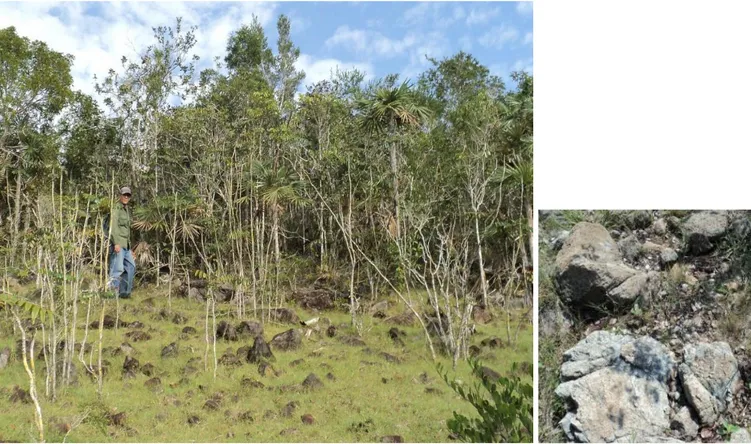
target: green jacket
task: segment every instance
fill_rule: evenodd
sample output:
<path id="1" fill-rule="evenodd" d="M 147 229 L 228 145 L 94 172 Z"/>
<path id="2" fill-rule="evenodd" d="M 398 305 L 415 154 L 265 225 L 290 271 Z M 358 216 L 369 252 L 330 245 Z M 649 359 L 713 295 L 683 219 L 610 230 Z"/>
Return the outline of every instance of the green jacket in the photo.
<path id="1" fill-rule="evenodd" d="M 118 245 L 122 248 L 129 249 L 131 240 L 131 216 L 129 211 L 126 206 L 118 202 L 116 203 L 110 220 L 111 228 L 111 236 L 110 238 L 113 244 Z"/>

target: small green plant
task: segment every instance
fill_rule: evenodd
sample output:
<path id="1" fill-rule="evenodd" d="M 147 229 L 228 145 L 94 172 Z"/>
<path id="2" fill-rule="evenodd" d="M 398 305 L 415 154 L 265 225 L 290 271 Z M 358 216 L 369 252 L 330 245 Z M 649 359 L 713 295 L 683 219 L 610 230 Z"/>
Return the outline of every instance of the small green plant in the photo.
<path id="1" fill-rule="evenodd" d="M 533 424 L 533 389 L 530 384 L 522 381 L 518 374 L 523 372 L 532 377 L 532 366 L 519 367 L 515 362 L 512 367 L 510 378 L 502 377 L 492 378 L 477 360 L 469 359 L 468 363 L 472 369 L 472 373 L 480 382 L 467 389 L 460 383 L 454 380 L 450 380 L 439 364 L 438 370 L 447 384 L 466 401 L 470 402 L 479 414 L 480 418 L 468 418 L 454 411 L 454 416 L 446 422 L 450 430 L 458 439 L 466 442 L 532 442 Z"/>
<path id="2" fill-rule="evenodd" d="M 728 440 L 731 434 L 741 429 L 739 426 L 728 422 L 724 422 L 718 430 L 718 432 L 724 440 Z"/>

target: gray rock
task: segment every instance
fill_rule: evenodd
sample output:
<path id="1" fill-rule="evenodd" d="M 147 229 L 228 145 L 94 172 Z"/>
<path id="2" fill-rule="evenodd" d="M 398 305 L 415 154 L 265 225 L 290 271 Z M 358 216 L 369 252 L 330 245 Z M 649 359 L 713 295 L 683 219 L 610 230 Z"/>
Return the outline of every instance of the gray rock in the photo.
<path id="1" fill-rule="evenodd" d="M 740 388 L 740 375 L 737 361 L 729 345 L 724 342 L 715 342 L 711 343 L 701 343 L 696 345 L 690 344 L 684 348 L 684 361 L 686 369 L 695 376 L 700 384 L 717 400 L 722 412 L 726 409 L 729 401 L 734 393 Z"/>
<path id="2" fill-rule="evenodd" d="M 544 337 L 550 337 L 555 335 L 562 331 L 567 331 L 571 328 L 572 323 L 563 312 L 556 297 L 555 302 L 540 308 L 539 315 L 539 334 Z"/>
<path id="3" fill-rule="evenodd" d="M 741 218 L 734 220 L 730 226 L 730 231 L 736 239 L 744 239 L 751 235 L 751 220 L 747 217 L 741 217 Z"/>
<path id="4" fill-rule="evenodd" d="M 676 251 L 670 248 L 665 248 L 660 254 L 660 263 L 665 267 L 677 262 L 678 259 L 678 255 Z"/>
<path id="5" fill-rule="evenodd" d="M 641 252 L 641 244 L 634 234 L 632 234 L 620 240 L 617 244 L 619 249 L 623 255 L 624 258 L 630 261 L 634 261 L 638 257 Z"/>
<path id="6" fill-rule="evenodd" d="M 728 228 L 728 220 L 726 212 L 712 211 L 706 211 L 692 214 L 683 224 L 682 229 L 686 245 L 686 250 L 689 254 L 698 255 L 706 253 L 714 248 L 713 243 L 722 237 L 726 232 Z"/>
<path id="7" fill-rule="evenodd" d="M 0 354 L 0 369 L 1 369 L 5 368 L 8 364 L 10 356 L 10 349 L 9 347 L 5 347 Z"/>
<path id="8" fill-rule="evenodd" d="M 284 351 L 297 349 L 301 346 L 302 340 L 302 335 L 298 329 L 291 329 L 278 334 L 273 337 L 269 344 L 272 347 L 277 350 L 282 350 Z"/>
<path id="9" fill-rule="evenodd" d="M 651 273 L 647 274 L 643 273 L 639 273 L 631 277 L 614 289 L 609 292 L 610 299 L 617 305 L 628 305 L 633 303 L 637 298 L 642 297 L 646 300 L 650 300 L 653 292 L 654 283 L 657 281 L 657 273 Z"/>
<path id="10" fill-rule="evenodd" d="M 691 410 L 686 406 L 682 406 L 673 416 L 671 423 L 671 429 L 679 432 L 684 439 L 690 440 L 698 434 L 699 426 L 693 418 L 691 414 Z"/>
<path id="11" fill-rule="evenodd" d="M 592 333 L 563 354 L 563 364 L 561 370 L 561 379 L 565 381 L 581 377 L 611 365 L 619 358 L 621 351 L 621 346 L 630 340 L 630 337 L 616 334 L 607 331 L 601 330 Z"/>
<path id="12" fill-rule="evenodd" d="M 662 218 L 661 218 L 657 220 L 656 220 L 652 226 L 652 231 L 656 234 L 661 236 L 666 234 L 667 232 L 668 226 L 666 220 Z"/>
<path id="13" fill-rule="evenodd" d="M 575 412 L 569 411 L 560 424 L 569 439 L 578 442 L 610 442 L 620 439 L 643 435 L 659 435 L 670 426 L 669 419 L 670 406 L 665 385 L 658 381 L 630 373 L 626 367 L 607 367 L 578 379 L 560 384 L 556 390 L 556 395 L 567 400 L 570 404 L 578 406 Z"/>
<path id="14" fill-rule="evenodd" d="M 177 344 L 178 343 L 173 342 L 163 348 L 161 353 L 161 357 L 164 358 L 170 358 L 177 357 L 179 353 L 179 348 Z"/>
<path id="15" fill-rule="evenodd" d="M 667 380 L 675 365 L 671 354 L 661 343 L 649 337 L 634 338 L 601 330 L 594 332 L 564 353 L 561 377 L 565 381 L 557 387 L 555 392 L 571 409 L 559 423 L 569 440 L 583 442 L 639 441 L 652 441 L 670 427 L 670 406 L 668 397 Z"/>
<path id="16" fill-rule="evenodd" d="M 684 392 L 690 405 L 694 408 L 702 424 L 712 424 L 718 417 L 721 411 L 721 407 L 719 403 L 705 387 L 701 383 L 685 364 L 681 364 L 680 369 L 681 380 L 683 385 Z"/>
<path id="17" fill-rule="evenodd" d="M 730 435 L 729 442 L 736 443 L 751 443 L 751 435 L 747 429 L 741 428 Z"/>
<path id="18" fill-rule="evenodd" d="M 624 264 L 619 249 L 605 228 L 600 225 L 586 222 L 579 222 L 575 227 L 560 252 L 556 255 L 555 268 L 555 279 L 558 289 L 558 293 L 562 301 L 577 308 L 583 308 L 589 305 L 597 306 L 611 302 L 608 297 L 608 293 L 639 272 Z"/>

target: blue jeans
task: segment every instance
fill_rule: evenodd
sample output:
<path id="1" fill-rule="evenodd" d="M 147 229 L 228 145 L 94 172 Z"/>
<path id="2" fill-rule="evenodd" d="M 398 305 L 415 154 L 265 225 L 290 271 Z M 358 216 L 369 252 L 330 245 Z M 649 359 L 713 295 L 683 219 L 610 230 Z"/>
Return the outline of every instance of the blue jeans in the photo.
<path id="1" fill-rule="evenodd" d="M 119 290 L 119 297 L 126 298 L 130 297 L 132 291 L 135 272 L 135 263 L 130 249 L 121 248 L 119 253 L 114 253 L 114 247 L 110 246 L 110 275 L 108 288 L 112 290 Z"/>

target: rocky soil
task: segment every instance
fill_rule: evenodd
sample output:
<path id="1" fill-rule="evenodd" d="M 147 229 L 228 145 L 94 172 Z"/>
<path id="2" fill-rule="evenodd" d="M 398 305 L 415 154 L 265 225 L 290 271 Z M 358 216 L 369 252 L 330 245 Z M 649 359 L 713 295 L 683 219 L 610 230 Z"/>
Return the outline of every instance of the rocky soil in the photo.
<path id="1" fill-rule="evenodd" d="M 226 441 L 299 442 L 434 442 L 450 440 L 446 422 L 455 411 L 471 417 L 477 415 L 470 405 L 459 398 L 439 376 L 427 350 L 422 330 L 404 307 L 388 299 L 366 303 L 363 337 L 350 327 L 348 312 L 336 308 L 340 296 L 319 287 L 296 292 L 289 307 L 259 313 L 258 319 L 237 320 L 231 303 L 218 303 L 216 327 L 209 317 L 210 334 L 217 332 L 215 379 L 213 347 L 207 350 L 205 305 L 200 303 L 204 287 L 194 279 L 193 286 L 181 285 L 170 309 L 163 289 L 138 288 L 131 299 L 120 301 L 119 315 L 111 303 L 104 321 L 103 363 L 105 376 L 102 397 L 96 394 L 97 385 L 76 356 L 71 387 L 59 391 L 56 402 L 44 398 L 44 356 L 37 344 L 37 372 L 47 441 L 222 442 Z M 19 357 L 21 345 L 10 324 L 3 318 L 0 325 L 0 442 L 38 440 L 33 422 L 33 405 L 28 393 L 29 383 Z M 510 375 L 512 362 L 532 362 L 532 326 L 523 322 L 517 348 L 497 337 L 505 328 L 505 316 L 493 316 L 489 310 L 478 310 L 472 350 L 495 376 Z M 98 331 L 90 331 L 84 351 L 85 363 L 97 362 Z M 465 362 L 452 371 L 449 357 L 439 358 L 451 377 L 473 382 Z M 83 339 L 85 326 L 98 327 L 98 322 L 80 320 L 78 339 Z M 234 297 L 231 287 L 224 288 L 226 301 Z M 512 318 L 512 329 L 520 320 Z"/>
<path id="2" fill-rule="evenodd" d="M 748 211 L 649 211 L 585 212 L 557 211 L 541 213 L 541 259 L 540 322 L 541 358 L 541 401 L 556 405 L 540 409 L 553 418 L 540 417 L 541 424 L 555 424 L 556 430 L 546 432 L 543 441 L 559 438 L 577 442 L 683 442 L 748 441 L 748 428 L 751 424 L 751 353 L 751 286 L 748 282 L 751 223 Z"/>

